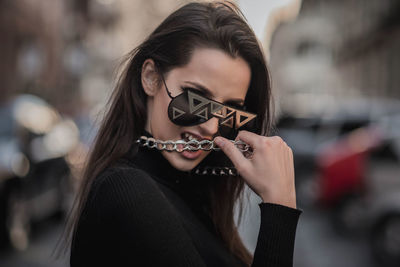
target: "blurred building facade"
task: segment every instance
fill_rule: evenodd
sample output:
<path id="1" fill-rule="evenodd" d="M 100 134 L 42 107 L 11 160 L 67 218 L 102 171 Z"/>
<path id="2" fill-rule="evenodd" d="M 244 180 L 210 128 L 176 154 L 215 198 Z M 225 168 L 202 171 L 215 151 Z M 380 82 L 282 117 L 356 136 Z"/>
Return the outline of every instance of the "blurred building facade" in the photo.
<path id="1" fill-rule="evenodd" d="M 0 30 L 2 34 L 0 71 L 2 80 L 0 102 L 4 101 L 14 94 L 31 93 L 44 98 L 63 112 L 72 115 L 94 109 L 94 114 L 102 107 L 113 86 L 120 59 L 142 41 L 169 13 L 190 0 L 73 0 L 37 1 L 19 0 L 0 0 Z M 400 76 L 396 73 L 400 66 L 399 46 L 400 40 L 400 2 L 395 0 L 304 0 L 294 2 L 276 16 L 283 17 L 283 13 L 296 14 L 301 2 L 300 13 L 271 31 L 270 63 L 276 99 L 282 110 L 291 110 L 299 114 L 309 112 L 319 113 L 321 109 L 332 106 L 343 99 L 366 97 L 400 98 Z M 264 42 L 267 47 L 269 37 Z M 266 25 L 267 32 L 271 25 Z"/>
<path id="2" fill-rule="evenodd" d="M 76 96 L 77 88 L 76 84 L 80 74 L 77 69 L 82 62 L 74 62 L 67 53 L 83 53 L 78 46 L 86 34 L 86 27 L 88 20 L 88 1 L 69 1 L 63 0 L 53 1 L 39 0 L 35 1 L 17 0 L 2 0 L 0 4 L 0 28 L 1 38 L 0 47 L 1 55 L 0 70 L 2 83 L 1 88 L 0 102 L 7 100 L 10 96 L 21 93 L 29 93 L 38 95 L 60 106 L 64 103 L 70 101 Z"/>
<path id="3" fill-rule="evenodd" d="M 17 94 L 28 93 L 44 98 L 63 113 L 74 116 L 80 113 L 87 112 L 97 106 L 102 107 L 109 95 L 116 77 L 116 70 L 122 58 L 126 54 L 142 41 L 171 11 L 186 1 L 160 0 L 140 0 L 136 1 L 122 0 L 56 0 L 52 1 L 42 0 L 31 1 L 27 0 L 0 0 L 0 30 L 1 36 L 0 49 L 1 53 L 0 70 L 2 83 L 1 87 L 0 104 Z"/>
<path id="4" fill-rule="evenodd" d="M 320 114 L 321 110 L 332 107 L 338 103 L 349 99 L 372 98 L 390 98 L 400 99 L 400 76 L 396 74 L 400 68 L 400 8 L 400 2 L 395 0 L 303 0 L 299 15 L 296 20 L 282 24 L 277 29 L 273 36 L 271 44 L 271 66 L 275 92 L 282 111 L 300 114 L 312 113 Z"/>

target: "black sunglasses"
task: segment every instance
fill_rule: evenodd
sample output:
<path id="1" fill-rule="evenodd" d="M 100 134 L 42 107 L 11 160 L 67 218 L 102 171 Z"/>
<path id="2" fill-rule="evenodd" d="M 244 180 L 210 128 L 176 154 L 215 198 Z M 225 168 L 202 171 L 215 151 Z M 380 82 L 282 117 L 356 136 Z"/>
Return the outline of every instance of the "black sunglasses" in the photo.
<path id="1" fill-rule="evenodd" d="M 239 130 L 245 129 L 248 130 L 255 128 L 255 119 L 257 115 L 238 108 L 232 107 L 208 98 L 201 95 L 188 88 L 187 89 L 183 88 L 184 92 L 175 97 L 173 97 L 167 86 L 163 75 L 161 74 L 162 79 L 166 89 L 168 96 L 172 99 L 168 107 L 168 115 L 170 120 L 175 124 L 182 126 L 191 126 L 198 125 L 205 122 L 214 117 L 219 118 L 219 132 L 221 136 L 231 139 L 235 138 Z"/>

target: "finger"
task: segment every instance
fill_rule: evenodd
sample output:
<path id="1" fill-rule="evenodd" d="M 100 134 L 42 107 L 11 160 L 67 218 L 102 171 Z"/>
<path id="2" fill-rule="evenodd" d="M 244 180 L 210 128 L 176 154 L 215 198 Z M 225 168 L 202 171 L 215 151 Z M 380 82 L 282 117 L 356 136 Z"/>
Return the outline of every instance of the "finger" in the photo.
<path id="1" fill-rule="evenodd" d="M 289 159 L 292 165 L 292 174 L 294 178 L 294 158 L 292 149 L 289 147 L 288 146 L 289 150 L 288 148 L 289 152 Z"/>
<path id="2" fill-rule="evenodd" d="M 239 173 L 243 170 L 244 166 L 249 162 L 246 161 L 248 161 L 236 146 L 229 140 L 220 136 L 214 139 L 215 142 L 221 150 L 225 153 L 235 166 Z"/>
<path id="3" fill-rule="evenodd" d="M 236 140 L 239 139 L 244 142 L 251 146 L 254 150 L 257 147 L 260 141 L 260 138 L 261 136 L 251 132 L 244 130 L 240 131 L 236 138 Z"/>

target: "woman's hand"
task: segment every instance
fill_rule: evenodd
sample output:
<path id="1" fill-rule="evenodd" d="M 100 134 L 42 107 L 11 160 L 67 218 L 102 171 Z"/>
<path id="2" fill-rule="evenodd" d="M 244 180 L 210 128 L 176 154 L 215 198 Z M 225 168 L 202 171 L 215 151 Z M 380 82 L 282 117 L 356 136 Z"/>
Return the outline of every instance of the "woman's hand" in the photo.
<path id="1" fill-rule="evenodd" d="M 283 205 L 294 208 L 296 208 L 296 197 L 294 179 L 294 173 L 293 154 L 291 148 L 278 136 L 269 137 L 261 136 L 251 132 L 242 130 L 235 139 L 240 139 L 252 147 L 253 153 L 251 158 L 247 158 L 236 148 L 232 142 L 222 137 L 216 137 L 215 142 L 230 159 L 233 163 L 239 173 L 243 178 L 250 188 L 262 198 L 263 202 L 268 202 Z"/>

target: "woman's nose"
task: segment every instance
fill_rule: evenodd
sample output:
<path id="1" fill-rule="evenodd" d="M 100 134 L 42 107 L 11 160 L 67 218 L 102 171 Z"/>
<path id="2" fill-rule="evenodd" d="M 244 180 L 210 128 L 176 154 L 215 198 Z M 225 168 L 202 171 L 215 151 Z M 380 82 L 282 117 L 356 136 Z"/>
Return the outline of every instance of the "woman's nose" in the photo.
<path id="1" fill-rule="evenodd" d="M 216 117 L 214 117 L 199 125 L 201 132 L 200 132 L 202 136 L 207 137 L 211 137 L 215 135 L 218 131 L 219 123 L 219 119 Z"/>

